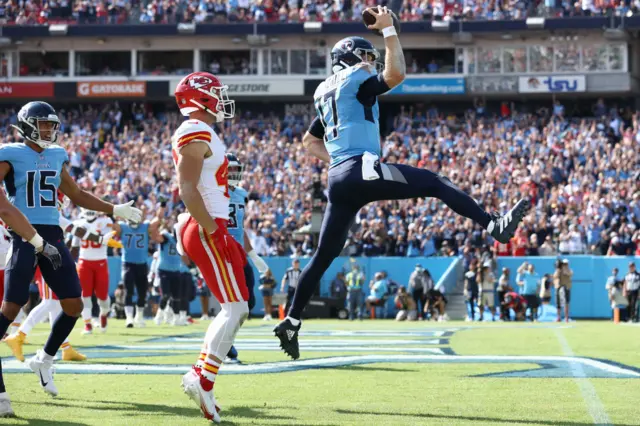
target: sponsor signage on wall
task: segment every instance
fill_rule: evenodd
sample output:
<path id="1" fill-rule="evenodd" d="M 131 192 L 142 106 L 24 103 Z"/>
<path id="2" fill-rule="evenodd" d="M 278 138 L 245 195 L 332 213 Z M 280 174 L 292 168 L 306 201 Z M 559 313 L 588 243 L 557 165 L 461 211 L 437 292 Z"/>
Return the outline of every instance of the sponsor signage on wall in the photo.
<path id="1" fill-rule="evenodd" d="M 80 98 L 107 97 L 142 97 L 146 96 L 146 81 L 134 81 L 108 82 L 77 82 L 77 96 Z"/>
<path id="2" fill-rule="evenodd" d="M 460 77 L 461 78 L 408 78 L 388 93 L 394 95 L 400 94 L 407 95 L 440 94 L 438 95 L 449 94 L 465 94 L 465 83 L 464 78 Z"/>
<path id="3" fill-rule="evenodd" d="M 233 77 L 221 78 L 223 84 L 228 85 L 228 94 L 231 96 L 292 96 L 304 94 L 304 80 L 301 78 L 291 77 L 287 79 L 270 79 L 257 76 L 251 77 L 235 78 Z M 180 80 L 170 80 L 169 89 L 169 95 L 172 97 Z"/>
<path id="4" fill-rule="evenodd" d="M 50 82 L 44 83 L 35 82 L 33 83 L 0 83 L 0 98 L 49 98 L 54 96 L 54 84 Z"/>
<path id="5" fill-rule="evenodd" d="M 583 75 L 539 75 L 519 77 L 518 86 L 520 93 L 573 93 L 586 91 L 586 77 Z"/>

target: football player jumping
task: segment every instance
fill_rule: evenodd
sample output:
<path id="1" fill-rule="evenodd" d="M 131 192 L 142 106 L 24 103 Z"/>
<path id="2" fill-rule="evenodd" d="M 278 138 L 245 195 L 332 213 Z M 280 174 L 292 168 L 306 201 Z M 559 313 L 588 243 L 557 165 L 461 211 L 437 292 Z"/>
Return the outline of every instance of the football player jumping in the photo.
<path id="1" fill-rule="evenodd" d="M 233 239 L 227 230 L 229 215 L 228 162 L 225 152 L 225 146 L 211 126 L 234 116 L 235 104 L 228 98 L 226 86 L 214 75 L 203 72 L 195 72 L 182 79 L 175 90 L 176 101 L 182 115 L 190 117 L 176 130 L 172 143 L 172 152 L 177 171 L 180 195 L 189 213 L 180 215 L 177 228 L 178 250 L 192 259 L 202 273 L 207 285 L 222 306 L 221 311 L 209 325 L 200 356 L 195 366 L 183 376 L 182 383 L 184 390 L 193 400 L 207 419 L 220 422 L 219 410 L 213 392 L 213 385 L 222 361 L 232 345 L 238 330 L 249 314 L 248 303 L 249 296 L 243 270 L 247 262 L 246 255 L 240 244 Z"/>

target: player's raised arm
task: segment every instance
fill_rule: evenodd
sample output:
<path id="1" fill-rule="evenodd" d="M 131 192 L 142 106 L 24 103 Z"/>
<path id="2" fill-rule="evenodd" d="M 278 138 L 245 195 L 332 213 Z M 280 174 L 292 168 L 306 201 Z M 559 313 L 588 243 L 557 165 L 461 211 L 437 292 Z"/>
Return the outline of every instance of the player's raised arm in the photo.
<path id="1" fill-rule="evenodd" d="M 141 222 L 142 216 L 142 212 L 138 209 L 132 206 L 133 201 L 123 204 L 115 205 L 104 201 L 87 191 L 80 188 L 70 175 L 64 166 L 61 172 L 60 190 L 75 204 L 86 209 L 103 212 L 107 214 L 116 216 L 135 223 Z"/>
<path id="2" fill-rule="evenodd" d="M 191 215 L 197 222 L 201 226 L 210 234 L 216 231 L 218 227 L 214 220 L 207 211 L 205 204 L 197 187 L 201 173 L 205 156 L 209 151 L 208 145 L 203 143 L 190 143 L 180 149 L 180 155 L 178 156 L 177 165 L 179 192 L 181 198 Z"/>
<path id="3" fill-rule="evenodd" d="M 244 248 L 247 253 L 248 257 L 251 259 L 261 275 L 267 272 L 269 268 L 267 264 L 255 251 L 252 246 L 249 238 L 247 234 L 246 229 L 243 236 Z"/>
<path id="4" fill-rule="evenodd" d="M 377 6 L 379 7 L 369 9 L 370 13 L 375 16 L 376 20 L 374 24 L 368 26 L 369 29 L 377 29 L 382 32 L 385 42 L 385 67 L 383 73 L 384 80 L 390 88 L 396 87 L 404 80 L 406 73 L 406 67 L 404 55 L 396 30 L 394 26 L 393 19 L 387 7 Z"/>
<path id="5" fill-rule="evenodd" d="M 320 119 L 317 116 L 312 122 L 308 130 L 303 137 L 303 145 L 308 152 L 315 157 L 325 162 L 331 162 L 330 156 L 324 144 L 323 138 L 325 130 Z"/>

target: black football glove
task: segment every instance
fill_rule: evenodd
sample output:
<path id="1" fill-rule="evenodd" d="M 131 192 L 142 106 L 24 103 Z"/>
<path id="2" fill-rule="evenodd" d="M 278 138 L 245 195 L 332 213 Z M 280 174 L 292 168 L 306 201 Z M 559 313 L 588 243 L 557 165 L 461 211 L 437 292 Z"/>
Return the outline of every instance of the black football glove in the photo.
<path id="1" fill-rule="evenodd" d="M 37 253 L 36 262 L 37 265 L 39 257 L 44 257 L 51 263 L 54 270 L 60 268 L 62 264 L 62 259 L 61 255 L 56 247 L 46 242 L 45 241 L 43 247 L 41 251 Z"/>

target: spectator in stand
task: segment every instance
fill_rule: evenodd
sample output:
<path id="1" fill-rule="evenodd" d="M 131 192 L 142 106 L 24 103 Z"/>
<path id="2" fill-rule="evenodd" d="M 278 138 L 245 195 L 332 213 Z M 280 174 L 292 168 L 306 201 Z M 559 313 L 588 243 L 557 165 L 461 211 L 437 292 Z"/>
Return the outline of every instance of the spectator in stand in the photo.
<path id="1" fill-rule="evenodd" d="M 538 250 L 539 255 L 542 256 L 556 256 L 557 252 L 552 242 L 552 238 L 549 234 L 545 238 L 545 240 Z M 535 235 L 537 234 L 532 234 Z"/>
<path id="2" fill-rule="evenodd" d="M 638 297 L 640 290 L 640 273 L 637 272 L 635 263 L 633 261 L 629 263 L 628 272 L 625 276 L 624 281 L 624 295 L 627 299 L 629 303 L 628 307 L 629 319 L 630 322 L 638 322 Z"/>

